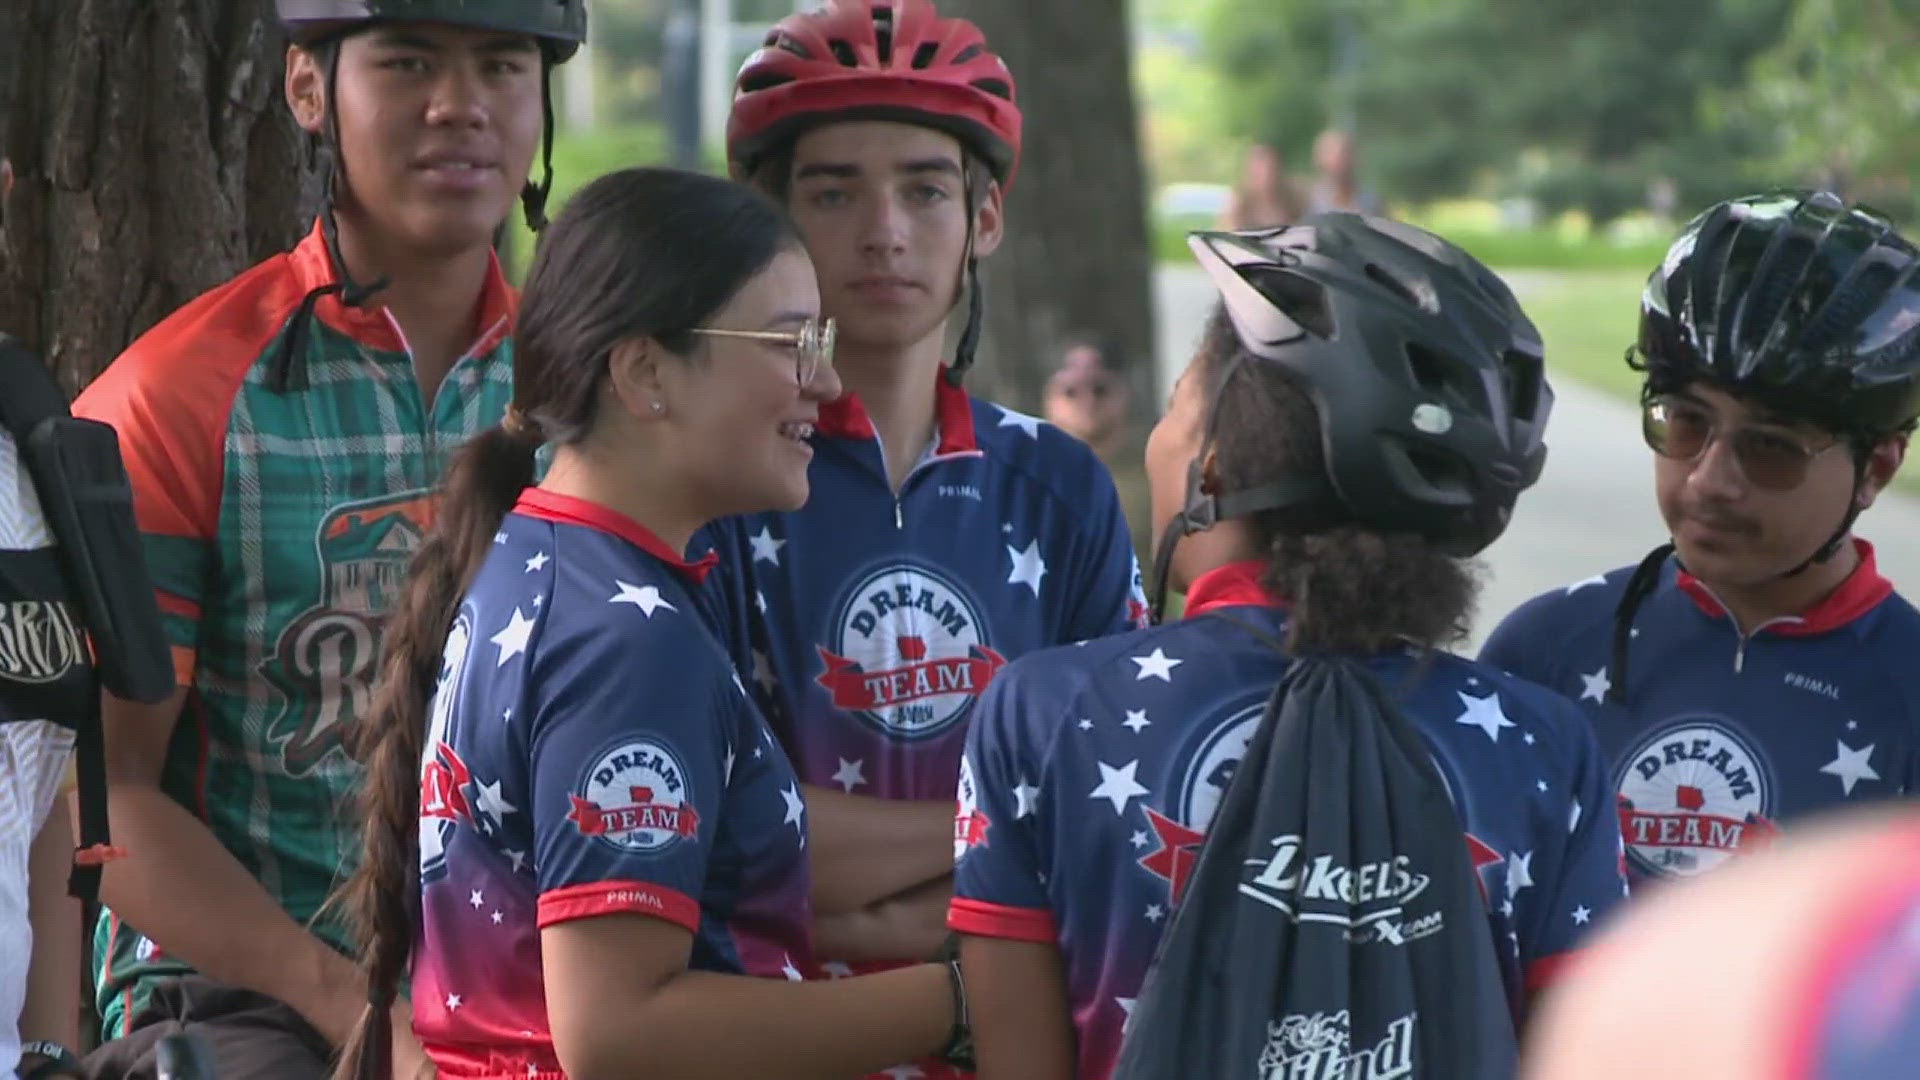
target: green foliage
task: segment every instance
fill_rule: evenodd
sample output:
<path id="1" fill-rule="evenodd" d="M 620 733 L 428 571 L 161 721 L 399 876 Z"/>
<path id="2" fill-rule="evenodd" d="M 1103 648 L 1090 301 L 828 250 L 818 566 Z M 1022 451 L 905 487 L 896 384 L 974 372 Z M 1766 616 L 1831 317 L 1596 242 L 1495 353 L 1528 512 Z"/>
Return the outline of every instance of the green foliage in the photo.
<path id="1" fill-rule="evenodd" d="M 1208 56 L 1223 73 L 1226 93 L 1220 109 L 1233 135 L 1276 142 L 1297 164 L 1315 132 L 1350 111 L 1362 142 L 1361 169 L 1388 200 L 1406 204 L 1469 193 L 1528 196 L 1550 216 L 1575 208 L 1602 222 L 1646 203 L 1652 180 L 1672 181 L 1680 212 L 1736 192 L 1767 186 L 1767 162 L 1755 160 L 1771 136 L 1773 119 L 1726 108 L 1719 124 L 1705 121 L 1711 104 L 1739 91 L 1755 58 L 1782 40 L 1796 7 L 1848 8 L 1855 0 L 1606 0 L 1290 0 L 1208 0 Z M 1817 54 L 1827 40 L 1810 31 L 1807 49 Z M 1870 0 L 1858 7 L 1889 9 L 1900 0 Z M 1862 80 L 1854 93 L 1874 94 L 1880 87 Z"/>
<path id="2" fill-rule="evenodd" d="M 1897 215 L 1910 215 L 1917 209 L 1912 183 L 1913 162 L 1920 158 L 1920 13 L 1906 0 L 1798 0 L 1781 41 L 1750 64 L 1750 92 L 1718 94 L 1710 103 L 1710 120 L 1721 126 L 1737 126 L 1764 133 L 1759 158 L 1777 175 L 1830 185 Z"/>

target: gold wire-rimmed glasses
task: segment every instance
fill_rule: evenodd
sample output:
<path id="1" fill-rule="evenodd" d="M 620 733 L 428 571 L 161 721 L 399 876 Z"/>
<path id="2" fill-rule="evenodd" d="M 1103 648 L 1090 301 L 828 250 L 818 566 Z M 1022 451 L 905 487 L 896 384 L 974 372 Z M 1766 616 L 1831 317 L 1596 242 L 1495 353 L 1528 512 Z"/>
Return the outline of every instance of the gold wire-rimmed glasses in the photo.
<path id="1" fill-rule="evenodd" d="M 755 331 L 704 327 L 691 329 L 693 334 L 775 342 L 787 345 L 794 350 L 796 361 L 795 373 L 798 386 L 804 387 L 810 384 L 822 365 L 831 363 L 836 335 L 835 319 L 810 318 L 796 331 Z"/>

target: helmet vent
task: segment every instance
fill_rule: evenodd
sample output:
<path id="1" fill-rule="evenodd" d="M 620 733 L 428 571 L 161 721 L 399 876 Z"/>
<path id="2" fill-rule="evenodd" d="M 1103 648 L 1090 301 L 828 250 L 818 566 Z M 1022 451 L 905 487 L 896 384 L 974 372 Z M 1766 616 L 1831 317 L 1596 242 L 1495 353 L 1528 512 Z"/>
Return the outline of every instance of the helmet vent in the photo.
<path id="1" fill-rule="evenodd" d="M 1544 379 L 1542 358 L 1510 349 L 1502 355 L 1501 369 L 1510 415 L 1529 420 L 1535 416 L 1539 407 L 1540 391 Z"/>
<path id="2" fill-rule="evenodd" d="M 829 41 L 829 48 L 835 59 L 844 66 L 849 68 L 858 67 L 858 60 L 852 46 L 844 39 L 836 38 Z"/>
<path id="3" fill-rule="evenodd" d="M 805 45 L 795 39 L 790 35 L 776 31 L 769 34 L 765 45 L 783 50 L 802 59 L 813 60 L 812 54 Z"/>
<path id="4" fill-rule="evenodd" d="M 1296 273 L 1262 267 L 1243 270 L 1248 282 L 1289 319 L 1316 337 L 1324 339 L 1333 337 L 1335 327 L 1326 303 L 1325 292 L 1319 284 Z"/>
<path id="5" fill-rule="evenodd" d="M 1005 80 L 995 79 L 983 79 L 974 81 L 971 85 L 975 88 L 995 97 L 1011 100 L 1011 88 Z"/>
<path id="6" fill-rule="evenodd" d="M 1368 279 L 1388 290 L 1401 300 L 1413 306 L 1422 306 L 1418 297 L 1406 284 L 1374 263 L 1368 262 L 1365 266 L 1365 273 Z"/>
<path id="7" fill-rule="evenodd" d="M 1438 400 L 1454 400 L 1457 395 L 1451 393 L 1450 369 L 1453 365 L 1442 355 L 1417 342 L 1408 342 L 1404 348 L 1410 372 L 1416 383 L 1428 397 Z"/>
<path id="8" fill-rule="evenodd" d="M 1846 290 L 1828 301 L 1804 332 L 1798 344 L 1802 349 L 1812 352 L 1821 352 L 1835 346 L 1849 344 L 1839 340 L 1843 335 L 1856 333 L 1863 319 L 1883 302 L 1898 277 L 1896 271 L 1885 262 L 1875 262 L 1862 270 L 1857 281 Z"/>
<path id="9" fill-rule="evenodd" d="M 979 42 L 968 46 L 955 55 L 951 63 L 956 66 L 962 65 L 978 57 L 984 53 L 984 48 Z"/>
<path id="10" fill-rule="evenodd" d="M 930 67 L 938 51 L 938 44 L 934 42 L 925 42 L 917 47 L 911 60 L 911 67 L 915 69 L 926 69 Z"/>
<path id="11" fill-rule="evenodd" d="M 793 81 L 791 76 L 777 72 L 767 71 L 748 77 L 743 77 L 740 81 L 736 92 L 741 94 L 762 91 Z"/>
<path id="12" fill-rule="evenodd" d="M 889 65 L 892 59 L 894 30 L 893 19 L 893 12 L 890 7 L 876 6 L 872 8 L 872 17 L 875 29 L 878 61 L 882 65 Z"/>

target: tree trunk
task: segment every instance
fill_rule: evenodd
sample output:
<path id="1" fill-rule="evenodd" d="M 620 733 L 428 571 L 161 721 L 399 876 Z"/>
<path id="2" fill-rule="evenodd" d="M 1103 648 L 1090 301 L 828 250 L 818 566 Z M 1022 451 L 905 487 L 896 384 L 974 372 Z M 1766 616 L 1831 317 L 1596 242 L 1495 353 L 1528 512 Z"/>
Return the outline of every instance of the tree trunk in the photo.
<path id="1" fill-rule="evenodd" d="M 969 380 L 979 391 L 1013 406 L 1037 411 L 1045 382 L 1070 339 L 1084 336 L 1118 343 L 1124 352 L 1108 359 L 1124 367 L 1141 410 L 1150 416 L 1155 403 L 1152 265 L 1141 154 L 1130 69 L 1130 34 L 1125 0 L 948 0 L 942 12 L 974 20 L 1013 71 L 1025 132 L 1021 162 L 1007 203 L 1008 233 L 999 251 L 981 264 L 986 313 L 978 373 Z"/>
<path id="2" fill-rule="evenodd" d="M 315 171 L 281 95 L 284 43 L 268 0 L 5 0 L 0 5 L 0 157 L 9 158 L 16 181 L 0 205 L 0 327 L 39 349 L 70 392 L 76 392 L 138 335 L 189 300 L 274 252 L 290 248 L 307 228 L 318 191 Z"/>

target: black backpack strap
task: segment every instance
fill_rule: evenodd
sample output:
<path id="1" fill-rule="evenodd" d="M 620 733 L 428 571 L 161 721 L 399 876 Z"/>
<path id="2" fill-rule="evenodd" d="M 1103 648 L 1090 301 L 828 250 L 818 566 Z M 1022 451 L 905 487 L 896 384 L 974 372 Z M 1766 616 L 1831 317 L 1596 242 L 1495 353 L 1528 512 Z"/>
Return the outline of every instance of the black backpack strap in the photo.
<path id="1" fill-rule="evenodd" d="M 39 359 L 12 337 L 0 335 L 0 423 L 12 436 L 41 504 L 68 590 L 92 644 L 99 686 L 125 699 L 152 703 L 165 700 L 175 689 L 170 656 L 134 518 L 131 489 L 111 426 L 71 417 L 61 391 Z M 89 905 L 96 900 L 101 866 L 116 854 L 110 839 L 100 693 L 93 692 L 76 721 L 76 761 L 81 829 L 68 891 Z"/>

